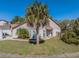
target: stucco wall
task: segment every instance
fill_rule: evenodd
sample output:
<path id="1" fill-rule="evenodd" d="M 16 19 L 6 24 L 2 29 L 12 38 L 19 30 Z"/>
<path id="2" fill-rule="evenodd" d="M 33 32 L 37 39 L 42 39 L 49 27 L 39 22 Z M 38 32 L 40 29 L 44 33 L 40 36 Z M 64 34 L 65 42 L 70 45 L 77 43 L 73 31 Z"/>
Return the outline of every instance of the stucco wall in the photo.
<path id="1" fill-rule="evenodd" d="M 9 29 L 3 29 L 2 31 L 3 33 L 7 33 L 7 34 L 11 35 L 11 30 Z"/>
<path id="2" fill-rule="evenodd" d="M 17 38 L 18 37 L 17 33 L 16 35 L 17 29 L 22 28 L 28 29 L 27 23 L 26 23 L 22 25 L 17 27 L 12 30 L 12 36 L 13 38 Z"/>
<path id="3" fill-rule="evenodd" d="M 49 21 L 50 28 L 51 26 L 53 30 L 53 36 L 54 38 L 57 34 L 58 31 L 60 34 L 61 30 L 60 27 L 53 21 L 50 19 L 49 18 L 50 23 Z"/>
<path id="4" fill-rule="evenodd" d="M 34 28 L 28 26 L 26 22 L 25 24 L 22 25 L 17 27 L 12 30 L 12 36 L 13 38 L 17 38 L 18 37 L 16 33 L 17 29 L 22 28 L 24 28 L 28 30 L 29 32 L 30 38 L 33 38 L 33 35 L 37 33 L 36 32 Z M 52 35 L 53 33 L 52 37 L 55 37 L 57 34 L 57 32 L 61 32 L 61 30 L 59 26 L 54 22 L 50 19 L 49 20 L 49 25 L 52 29 Z M 46 28 L 45 27 L 41 28 L 40 26 L 39 32 L 39 36 L 40 34 L 41 38 L 44 38 L 44 33 L 46 38 L 47 33 L 46 32 Z"/>
<path id="5" fill-rule="evenodd" d="M 2 39 L 2 30 L 0 30 L 0 39 Z"/>
<path id="6" fill-rule="evenodd" d="M 49 24 L 53 29 L 56 28 L 56 29 L 61 30 L 59 26 L 53 21 L 50 19 L 49 20 Z"/>
<path id="7" fill-rule="evenodd" d="M 33 37 L 33 35 L 37 34 L 36 33 L 35 29 L 32 27 L 28 27 L 29 35 L 31 40 Z"/>
<path id="8" fill-rule="evenodd" d="M 39 32 L 39 36 L 42 38 L 46 37 L 46 31 L 45 27 L 41 28 L 43 27 L 40 27 Z"/>

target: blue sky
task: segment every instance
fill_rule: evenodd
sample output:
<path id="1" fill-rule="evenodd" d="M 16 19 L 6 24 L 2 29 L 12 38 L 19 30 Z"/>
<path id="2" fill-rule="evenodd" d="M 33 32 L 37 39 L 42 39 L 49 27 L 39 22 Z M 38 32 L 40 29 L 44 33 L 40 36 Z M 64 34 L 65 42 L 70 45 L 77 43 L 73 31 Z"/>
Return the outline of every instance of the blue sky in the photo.
<path id="1" fill-rule="evenodd" d="M 79 17 L 79 0 L 39 0 L 43 3 L 46 3 L 48 6 L 49 11 L 49 15 L 53 17 L 53 18 L 58 20 L 67 19 L 73 19 Z M 11 21 L 14 16 L 24 16 L 25 14 L 25 9 L 32 3 L 33 3 L 34 0 L 0 0 L 0 19 L 4 19 L 10 21 Z"/>

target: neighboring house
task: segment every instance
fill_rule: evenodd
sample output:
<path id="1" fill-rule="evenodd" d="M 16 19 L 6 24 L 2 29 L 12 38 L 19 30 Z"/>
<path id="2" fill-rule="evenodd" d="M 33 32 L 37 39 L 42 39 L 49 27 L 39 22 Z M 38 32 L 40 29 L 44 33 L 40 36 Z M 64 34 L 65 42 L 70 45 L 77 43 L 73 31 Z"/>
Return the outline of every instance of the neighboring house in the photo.
<path id="1" fill-rule="evenodd" d="M 4 20 L 0 20 L 0 39 L 1 39 L 11 36 L 11 32 L 10 28 L 11 28 L 10 24 L 6 21 Z"/>
<path id="2" fill-rule="evenodd" d="M 27 22 L 25 22 L 21 24 L 10 24 L 6 21 L 2 20 L 0 22 L 0 39 L 9 37 L 14 38 L 18 38 L 18 37 L 17 33 L 16 35 L 17 29 L 22 28 L 23 28 L 27 29 L 29 33 L 30 39 L 36 38 L 36 32 L 34 28 L 29 26 Z M 57 36 L 59 32 L 60 34 L 61 30 L 61 29 L 56 22 L 50 19 L 49 20 L 49 24 L 46 26 L 42 28 L 41 26 L 39 29 L 39 34 L 40 38 L 46 39 L 50 39 L 49 38 Z"/>

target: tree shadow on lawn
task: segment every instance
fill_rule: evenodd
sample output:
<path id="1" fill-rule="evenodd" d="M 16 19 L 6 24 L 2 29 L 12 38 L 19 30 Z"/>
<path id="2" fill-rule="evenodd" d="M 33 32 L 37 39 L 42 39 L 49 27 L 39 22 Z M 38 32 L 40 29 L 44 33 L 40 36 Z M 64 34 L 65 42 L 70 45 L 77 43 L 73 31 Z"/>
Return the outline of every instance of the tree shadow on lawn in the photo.
<path id="1" fill-rule="evenodd" d="M 37 40 L 36 42 L 36 39 L 29 39 L 29 43 L 32 44 L 36 44 Z M 40 45 L 41 44 L 45 42 L 45 40 L 41 39 L 39 41 Z"/>

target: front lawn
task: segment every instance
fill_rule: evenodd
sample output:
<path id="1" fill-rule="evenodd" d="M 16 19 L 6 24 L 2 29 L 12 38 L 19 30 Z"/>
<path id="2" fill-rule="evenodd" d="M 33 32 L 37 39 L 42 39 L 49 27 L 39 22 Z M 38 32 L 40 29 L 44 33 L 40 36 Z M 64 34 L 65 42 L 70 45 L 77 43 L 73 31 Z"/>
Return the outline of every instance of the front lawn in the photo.
<path id="1" fill-rule="evenodd" d="M 0 41 L 0 54 L 3 53 L 9 53 L 13 54 L 26 55 L 50 55 L 59 54 L 73 52 L 79 52 L 79 46 L 73 45 L 69 45 L 58 39 L 52 39 L 54 38 L 50 39 L 46 41 L 44 41 L 46 42 L 42 44 L 41 43 L 39 47 L 35 45 L 31 44 L 27 43 L 29 42 L 23 41 L 13 41 L 9 40 L 5 41 Z"/>

